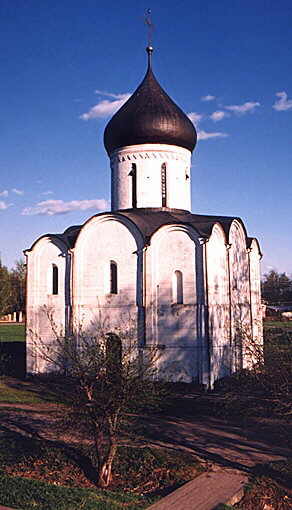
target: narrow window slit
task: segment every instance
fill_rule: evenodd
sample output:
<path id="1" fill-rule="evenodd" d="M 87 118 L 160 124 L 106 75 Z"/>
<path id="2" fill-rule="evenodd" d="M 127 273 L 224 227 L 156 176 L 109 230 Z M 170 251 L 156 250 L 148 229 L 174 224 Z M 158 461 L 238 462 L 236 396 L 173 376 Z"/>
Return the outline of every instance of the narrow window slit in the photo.
<path id="1" fill-rule="evenodd" d="M 53 265 L 52 268 L 52 294 L 54 295 L 58 295 L 58 267 L 55 265 Z"/>
<path id="2" fill-rule="evenodd" d="M 177 270 L 176 270 L 173 275 L 173 303 L 176 304 L 183 304 L 183 275 L 181 271 Z"/>
<path id="3" fill-rule="evenodd" d="M 135 208 L 137 207 L 137 170 L 135 162 L 134 164 L 133 162 L 131 171 L 129 175 L 131 176 L 132 184 L 132 207 Z"/>
<path id="4" fill-rule="evenodd" d="M 162 203 L 162 207 L 167 207 L 167 187 L 166 168 L 166 163 L 162 163 L 161 168 L 161 187 Z"/>
<path id="5" fill-rule="evenodd" d="M 110 293 L 113 294 L 117 294 L 118 292 L 118 281 L 117 266 L 116 262 L 115 262 L 111 260 L 110 263 Z"/>

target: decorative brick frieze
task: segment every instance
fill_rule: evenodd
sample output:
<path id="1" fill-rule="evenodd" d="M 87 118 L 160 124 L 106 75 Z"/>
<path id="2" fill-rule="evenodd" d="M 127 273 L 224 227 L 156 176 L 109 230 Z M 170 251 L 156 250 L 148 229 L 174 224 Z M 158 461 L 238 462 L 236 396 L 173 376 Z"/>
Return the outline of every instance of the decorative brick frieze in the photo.
<path id="1" fill-rule="evenodd" d="M 127 161 L 137 162 L 137 160 L 156 160 L 160 158 L 162 160 L 174 160 L 183 162 L 187 164 L 189 160 L 181 154 L 177 154 L 176 152 L 170 152 L 166 151 L 164 152 L 139 152 L 123 154 L 122 155 L 118 154 L 114 154 L 111 159 L 111 165 L 117 163 L 115 162 L 121 163 Z"/>

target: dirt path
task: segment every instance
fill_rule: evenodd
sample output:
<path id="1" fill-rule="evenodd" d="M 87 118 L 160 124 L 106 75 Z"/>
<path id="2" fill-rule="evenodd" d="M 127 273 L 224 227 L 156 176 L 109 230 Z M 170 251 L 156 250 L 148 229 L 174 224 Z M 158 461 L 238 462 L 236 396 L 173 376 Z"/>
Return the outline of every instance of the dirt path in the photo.
<path id="1" fill-rule="evenodd" d="M 221 419 L 209 417 L 200 418 L 171 416 L 167 417 L 155 416 L 156 417 L 142 419 L 143 427 L 143 434 L 146 442 L 171 448 L 187 450 L 202 459 L 216 465 L 248 472 L 253 465 L 292 456 L 291 450 L 265 429 L 251 425 L 247 426 L 236 425 Z M 1 428 L 13 430 L 26 436 L 74 444 L 82 442 L 88 442 L 88 440 L 74 432 L 66 431 L 66 433 L 58 432 L 58 423 L 63 407 L 52 404 L 38 405 L 18 405 L 0 404 Z"/>
<path id="2" fill-rule="evenodd" d="M 271 440 L 264 439 L 260 429 L 256 431 L 243 426 L 231 424 L 221 419 L 207 417 L 198 419 L 183 419 L 177 418 L 165 419 L 152 419 L 148 424 L 147 437 L 157 444 L 175 448 L 181 448 L 186 449 L 199 457 L 217 465 L 242 471 L 249 471 L 252 466 L 262 463 L 292 456 L 290 448 L 278 445 Z"/>

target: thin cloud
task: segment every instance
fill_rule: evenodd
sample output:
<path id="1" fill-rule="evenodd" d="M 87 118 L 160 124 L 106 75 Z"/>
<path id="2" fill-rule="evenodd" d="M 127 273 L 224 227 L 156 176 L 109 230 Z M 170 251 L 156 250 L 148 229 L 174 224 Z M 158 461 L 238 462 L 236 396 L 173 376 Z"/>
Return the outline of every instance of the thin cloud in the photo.
<path id="1" fill-rule="evenodd" d="M 280 98 L 274 102 L 273 108 L 278 111 L 284 111 L 288 110 L 292 108 L 292 99 L 288 99 L 288 96 L 286 92 L 284 91 L 276 93 L 276 96 Z"/>
<path id="2" fill-rule="evenodd" d="M 118 94 L 105 91 L 97 90 L 95 90 L 95 93 L 98 95 L 105 96 L 103 97 L 108 97 L 116 99 L 123 99 L 125 94 Z"/>
<path id="3" fill-rule="evenodd" d="M 24 193 L 24 191 L 16 188 L 11 189 L 12 192 L 18 195 L 23 195 Z"/>
<path id="4" fill-rule="evenodd" d="M 1 200 L 0 203 L 0 210 L 5 210 L 14 204 L 11 204 L 13 203 L 8 204 L 5 202 Z"/>
<path id="5" fill-rule="evenodd" d="M 50 190 L 46 190 L 48 191 L 45 191 L 41 193 L 40 194 L 44 196 L 50 195 L 55 193 L 54 192 Z"/>
<path id="6" fill-rule="evenodd" d="M 224 118 L 229 116 L 229 114 L 228 113 L 221 110 L 219 110 L 214 112 L 210 115 L 210 119 L 214 121 L 215 122 L 221 121 Z"/>
<path id="7" fill-rule="evenodd" d="M 203 117 L 203 115 L 195 112 L 191 112 L 187 114 L 188 117 L 194 124 L 198 124 L 201 120 Z"/>
<path id="8" fill-rule="evenodd" d="M 2 190 L 4 191 L 0 192 L 0 196 L 5 197 L 9 196 L 8 195 L 8 190 Z"/>
<path id="9" fill-rule="evenodd" d="M 209 94 L 205 96 L 203 96 L 201 97 L 201 101 L 207 102 L 215 100 L 217 98 L 214 96 Z"/>
<path id="10" fill-rule="evenodd" d="M 260 106 L 260 103 L 258 102 L 245 102 L 244 104 L 240 105 L 235 105 L 225 106 L 224 108 L 238 115 L 243 115 L 247 113 L 252 113 L 254 112 L 256 107 Z"/>
<path id="11" fill-rule="evenodd" d="M 21 214 L 24 215 L 45 215 L 50 216 L 57 215 L 66 214 L 72 211 L 76 211 L 80 210 L 82 211 L 90 209 L 101 210 L 107 209 L 109 206 L 108 201 L 104 199 L 95 199 L 93 200 L 79 200 L 70 201 L 66 202 L 62 200 L 50 200 L 39 202 L 35 206 L 24 208 Z"/>
<path id="12" fill-rule="evenodd" d="M 86 120 L 98 118 L 104 118 L 108 117 L 112 115 L 130 98 L 131 94 L 129 92 L 124 94 L 115 94 L 114 96 L 116 99 L 112 101 L 106 99 L 99 101 L 95 106 L 91 107 L 89 111 L 81 115 L 80 117 L 82 120 Z M 108 96 L 111 93 L 107 93 Z"/>
<path id="13" fill-rule="evenodd" d="M 198 140 L 205 140 L 219 138 L 225 138 L 229 136 L 227 133 L 219 132 L 207 132 L 203 130 L 199 130 L 197 134 L 198 136 Z"/>

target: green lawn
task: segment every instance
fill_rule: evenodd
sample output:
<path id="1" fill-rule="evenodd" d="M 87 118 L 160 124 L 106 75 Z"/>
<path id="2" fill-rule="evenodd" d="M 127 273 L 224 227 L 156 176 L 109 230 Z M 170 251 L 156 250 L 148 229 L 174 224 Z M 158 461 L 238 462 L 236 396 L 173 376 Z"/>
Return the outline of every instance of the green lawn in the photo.
<path id="1" fill-rule="evenodd" d="M 19 341 L 25 341 L 25 326 L 22 324 L 0 324 L 0 341 L 6 342 Z"/>
<path id="2" fill-rule="evenodd" d="M 119 510 L 124 509 L 135 510 L 145 508 L 149 505 L 150 501 L 143 502 L 142 498 L 138 496 L 124 494 L 123 491 L 106 491 L 91 489 L 73 488 L 58 486 L 34 480 L 31 480 L 20 477 L 9 477 L 0 473 L 0 503 L 24 510 L 85 510 Z"/>
<path id="3" fill-rule="evenodd" d="M 43 404 L 47 403 L 58 404 L 66 404 L 65 400 L 50 382 L 29 380 L 23 380 L 7 376 L 0 376 L 0 403 L 4 403 L 15 404 L 16 409 L 19 404 Z"/>
<path id="4" fill-rule="evenodd" d="M 292 331 L 292 321 L 270 321 L 266 320 L 262 323 L 264 324 L 264 328 L 278 328 L 287 329 Z"/>
<path id="5" fill-rule="evenodd" d="M 16 404 L 16 408 L 18 404 L 43 404 L 48 400 L 40 397 L 40 392 L 35 391 L 33 387 L 28 383 L 22 381 L 18 381 L 11 378 L 4 377 L 0 377 L 0 403 Z"/>

